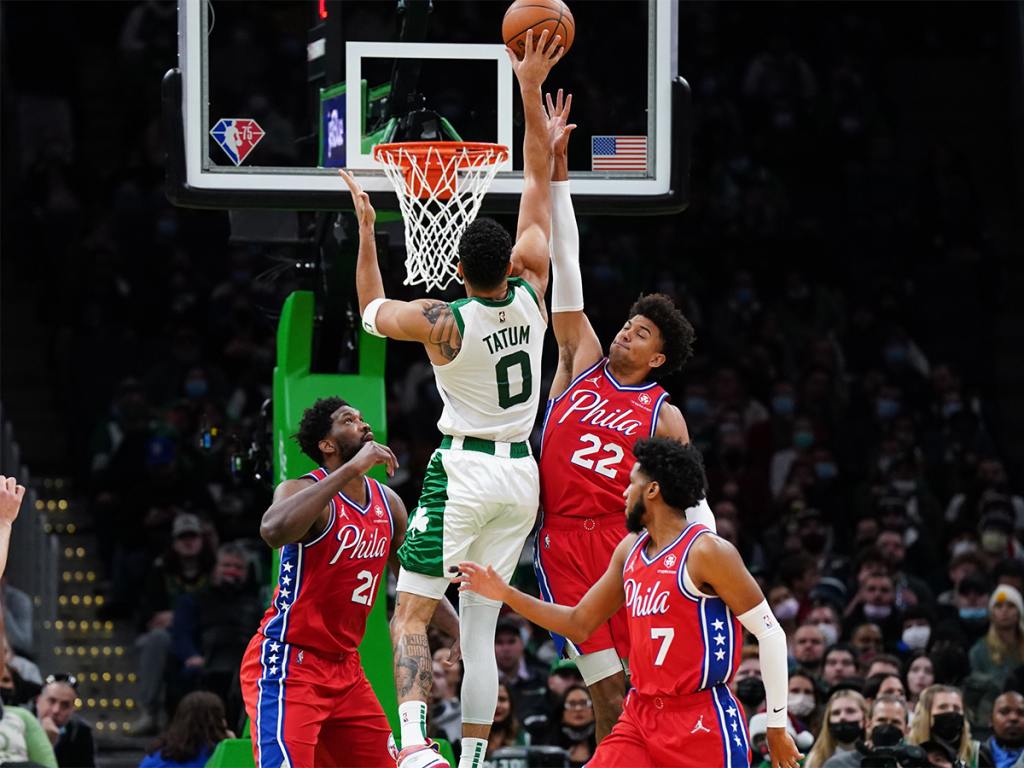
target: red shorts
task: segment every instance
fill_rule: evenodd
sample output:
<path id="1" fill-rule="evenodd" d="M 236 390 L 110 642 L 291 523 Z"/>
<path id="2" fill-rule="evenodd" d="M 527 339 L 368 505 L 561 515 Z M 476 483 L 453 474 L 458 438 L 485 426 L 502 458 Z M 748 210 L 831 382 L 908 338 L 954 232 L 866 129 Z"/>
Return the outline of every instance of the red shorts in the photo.
<path id="1" fill-rule="evenodd" d="M 605 573 L 615 548 L 627 534 L 623 514 L 589 518 L 562 517 L 545 520 L 536 537 L 534 564 L 542 598 L 548 602 L 563 605 L 574 606 Z M 630 645 L 626 610 L 624 606 L 607 622 L 596 629 L 586 642 L 572 646 L 582 655 L 614 648 L 620 658 L 628 657 Z M 570 641 L 552 633 L 559 655 L 563 654 L 564 648 Z"/>
<path id="2" fill-rule="evenodd" d="M 625 702 L 622 714 L 609 735 L 604 738 L 585 768 L 713 768 L 749 768 L 751 756 L 746 721 L 742 708 L 724 684 L 692 695 L 675 697 L 650 697 L 638 695 L 635 690 L 630 692 Z"/>
<path id="3" fill-rule="evenodd" d="M 354 652 L 339 659 L 328 658 L 290 645 L 277 643 L 257 632 L 246 650 L 240 670 L 241 685 L 246 711 L 251 721 L 251 734 L 256 768 L 310 768 L 323 766 L 361 768 L 394 768 L 395 763 L 388 746 L 392 732 L 386 717 L 362 669 L 358 654 Z"/>

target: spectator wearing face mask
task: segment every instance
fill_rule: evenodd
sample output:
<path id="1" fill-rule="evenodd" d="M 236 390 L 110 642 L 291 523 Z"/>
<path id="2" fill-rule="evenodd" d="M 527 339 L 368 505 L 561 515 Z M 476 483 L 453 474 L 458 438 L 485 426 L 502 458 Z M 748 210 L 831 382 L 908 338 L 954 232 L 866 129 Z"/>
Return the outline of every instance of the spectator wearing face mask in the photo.
<path id="1" fill-rule="evenodd" d="M 905 666 L 905 689 L 907 693 L 907 700 L 911 710 L 915 708 L 921 692 L 935 683 L 934 669 L 930 657 L 922 652 L 918 652 L 909 659 Z"/>
<path id="2" fill-rule="evenodd" d="M 797 619 L 800 608 L 799 601 L 790 588 L 782 584 L 778 584 L 769 589 L 767 599 L 778 621 L 788 636 L 795 632 L 797 625 Z"/>
<path id="3" fill-rule="evenodd" d="M 989 599 L 988 610 L 990 622 L 987 634 L 972 646 L 969 655 L 972 671 L 990 676 L 998 687 L 1002 687 L 1010 673 L 1024 662 L 1024 605 L 1020 591 L 1006 584 L 997 587 Z"/>
<path id="4" fill-rule="evenodd" d="M 1024 548 L 1014 535 L 1015 522 L 1013 509 L 1006 497 L 998 496 L 983 500 L 978 526 L 980 552 L 990 569 L 1006 558 L 1024 559 Z"/>
<path id="5" fill-rule="evenodd" d="M 968 768 L 977 768 L 978 764 L 979 743 L 971 738 L 970 726 L 964 716 L 963 698 L 959 688 L 946 685 L 934 685 L 922 692 L 914 712 L 908 742 L 919 745 L 929 741 L 936 741 L 950 748 L 964 764 Z"/>
<path id="6" fill-rule="evenodd" d="M 741 661 L 729 685 L 732 691 L 743 705 L 744 712 L 748 721 L 757 712 L 765 702 L 765 690 L 761 675 L 758 646 L 743 646 L 741 653 Z"/>
<path id="7" fill-rule="evenodd" d="M 824 763 L 824 768 L 860 768 L 867 753 L 876 748 L 883 747 L 894 747 L 906 739 L 908 713 L 906 704 L 903 699 L 890 696 L 881 696 L 872 703 L 865 739 L 857 744 L 854 750 L 835 755 Z"/>
<path id="8" fill-rule="evenodd" d="M 840 613 L 831 600 L 820 597 L 824 582 L 835 582 L 845 595 L 845 590 L 837 579 L 826 578 L 821 580 L 812 592 L 812 607 L 804 622 L 818 627 L 824 635 L 826 648 L 833 646 L 840 640 L 842 627 Z"/>
<path id="9" fill-rule="evenodd" d="M 791 725 L 795 733 L 816 733 L 820 725 L 821 708 L 819 698 L 819 689 L 813 673 L 806 669 L 798 668 L 790 673 L 789 680 L 788 713 Z M 813 743 L 813 734 L 809 740 L 807 746 Z"/>
<path id="10" fill-rule="evenodd" d="M 993 735 L 979 746 L 979 768 L 1012 768 L 1019 760 L 1024 759 L 1024 695 L 1017 691 L 1007 691 L 996 699 L 992 713 Z"/>
<path id="11" fill-rule="evenodd" d="M 983 575 L 965 577 L 958 586 L 955 601 L 957 611 L 959 629 L 968 640 L 968 647 L 985 634 L 988 628 L 988 605 L 991 593 L 991 584 Z"/>
<path id="12" fill-rule="evenodd" d="M 856 691 L 845 689 L 833 694 L 826 703 L 822 725 L 816 740 L 805 761 L 804 768 L 820 768 L 835 755 L 844 754 L 855 750 L 855 745 L 863 736 L 868 717 L 868 708 L 863 696 Z"/>
<path id="13" fill-rule="evenodd" d="M 865 579 L 853 602 L 854 607 L 847 612 L 846 627 L 852 631 L 860 625 L 873 624 L 880 628 L 883 643 L 896 644 L 902 633 L 902 618 L 899 610 L 895 604 L 895 588 L 892 576 L 885 573 L 874 573 Z"/>
<path id="14" fill-rule="evenodd" d="M 909 608 L 903 613 L 902 622 L 902 631 L 898 645 L 898 650 L 902 653 L 921 651 L 925 650 L 931 637 L 932 614 L 922 606 L 914 606 Z"/>

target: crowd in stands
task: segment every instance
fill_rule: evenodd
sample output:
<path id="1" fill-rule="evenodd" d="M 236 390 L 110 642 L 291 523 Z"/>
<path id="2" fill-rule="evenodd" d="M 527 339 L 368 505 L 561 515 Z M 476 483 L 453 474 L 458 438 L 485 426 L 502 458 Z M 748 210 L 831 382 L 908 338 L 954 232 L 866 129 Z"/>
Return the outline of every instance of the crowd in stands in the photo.
<path id="1" fill-rule="evenodd" d="M 698 332 L 696 355 L 681 374 L 665 382 L 705 457 L 710 501 L 720 534 L 738 547 L 788 635 L 791 655 L 789 722 L 810 768 L 859 766 L 868 750 L 919 748 L 929 766 L 1024 766 L 1024 501 L 1007 474 L 987 392 L 986 336 L 992 257 L 965 160 L 946 144 L 908 154 L 881 66 L 897 47 L 949 44 L 961 31 L 922 19 L 918 37 L 865 20 L 866 12 L 807 13 L 803 26 L 751 40 L 750 5 L 697 3 L 682 8 L 681 65 L 695 90 L 693 204 L 682 216 L 647 220 L 580 220 L 587 312 L 602 339 L 609 339 L 640 290 L 665 292 L 679 302 Z M 227 243 L 226 215 L 176 210 L 164 200 L 155 84 L 172 61 L 175 16 L 157 2 L 128 8 L 119 43 L 91 62 L 106 86 L 77 85 L 62 98 L 47 96 L 21 72 L 20 125 L 35 126 L 41 109 L 61 116 L 43 137 L 24 131 L 15 175 L 24 193 L 11 203 L 15 250 L 42 254 L 66 311 L 53 321 L 72 446 L 98 528 L 118 534 L 100 538 L 111 582 L 109 615 L 137 621 L 141 717 L 135 732 L 163 734 L 144 766 L 199 764 L 240 721 L 237 666 L 266 601 L 269 554 L 256 535 L 269 490 L 233 474 L 232 454 L 254 429 L 274 364 L 274 320 L 261 314 L 302 282 L 288 272 L 274 284 L 261 278 L 266 250 Z M 573 663 L 556 658 L 549 637 L 514 614 L 504 615 L 494 643 L 502 682 L 488 754 L 507 747 L 557 745 L 579 767 L 595 748 L 593 707 Z M 74 711 L 75 679 L 37 670 L 16 585 L 5 586 L 6 652 L 0 684 L 5 706 L 0 728 L 22 760 L 49 766 L 91 765 L 92 735 Z M 387 427 L 402 467 L 393 484 L 412 509 L 423 468 L 436 443 L 437 396 L 428 362 L 415 345 L 390 344 Z M 460 670 L 445 667 L 446 638 L 434 637 L 435 659 L 429 734 L 458 744 Z M 731 687 L 746 709 L 757 766 L 766 748 L 757 647 L 745 646 Z M 982 56 L 967 33 L 958 43 L 963 56 Z M 147 95 L 129 105 L 110 82 Z M 103 128 L 124 143 L 114 164 Z M 104 108 L 77 111 L 87 97 Z"/>

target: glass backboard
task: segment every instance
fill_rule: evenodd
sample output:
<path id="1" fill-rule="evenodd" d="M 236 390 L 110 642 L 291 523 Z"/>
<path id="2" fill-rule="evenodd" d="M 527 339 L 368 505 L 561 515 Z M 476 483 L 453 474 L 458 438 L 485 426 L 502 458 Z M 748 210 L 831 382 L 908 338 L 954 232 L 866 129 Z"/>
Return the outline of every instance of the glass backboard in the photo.
<path id="1" fill-rule="evenodd" d="M 391 185 L 371 155 L 372 145 L 389 141 L 433 139 L 498 142 L 512 147 L 511 156 L 498 172 L 484 205 L 489 211 L 513 208 L 522 184 L 522 113 L 517 86 L 501 40 L 501 22 L 507 3 L 454 0 L 265 0 L 255 4 L 224 0 L 179 0 L 179 67 L 165 78 L 165 110 L 171 135 L 168 171 L 172 199 L 187 206 L 346 209 L 347 192 L 337 178 L 336 167 L 351 168 L 378 205 L 396 208 Z M 569 147 L 574 196 L 581 211 L 652 212 L 679 210 L 686 205 L 689 162 L 689 90 L 676 71 L 676 0 L 578 0 L 570 5 L 577 28 L 573 47 L 548 77 L 547 89 L 563 88 L 574 95 L 572 120 L 580 125 Z"/>

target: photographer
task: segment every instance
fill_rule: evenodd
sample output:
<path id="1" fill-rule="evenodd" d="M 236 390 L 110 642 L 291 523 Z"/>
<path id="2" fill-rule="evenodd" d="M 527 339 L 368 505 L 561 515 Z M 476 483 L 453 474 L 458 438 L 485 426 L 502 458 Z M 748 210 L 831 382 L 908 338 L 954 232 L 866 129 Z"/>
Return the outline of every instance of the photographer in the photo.
<path id="1" fill-rule="evenodd" d="M 904 742 L 907 732 L 908 711 L 904 699 L 883 695 L 876 698 L 871 708 L 866 739 L 857 743 L 855 750 L 836 754 L 824 764 L 824 768 L 895 768 L 908 768 L 928 765 L 927 758 L 920 749 L 908 747 Z"/>

